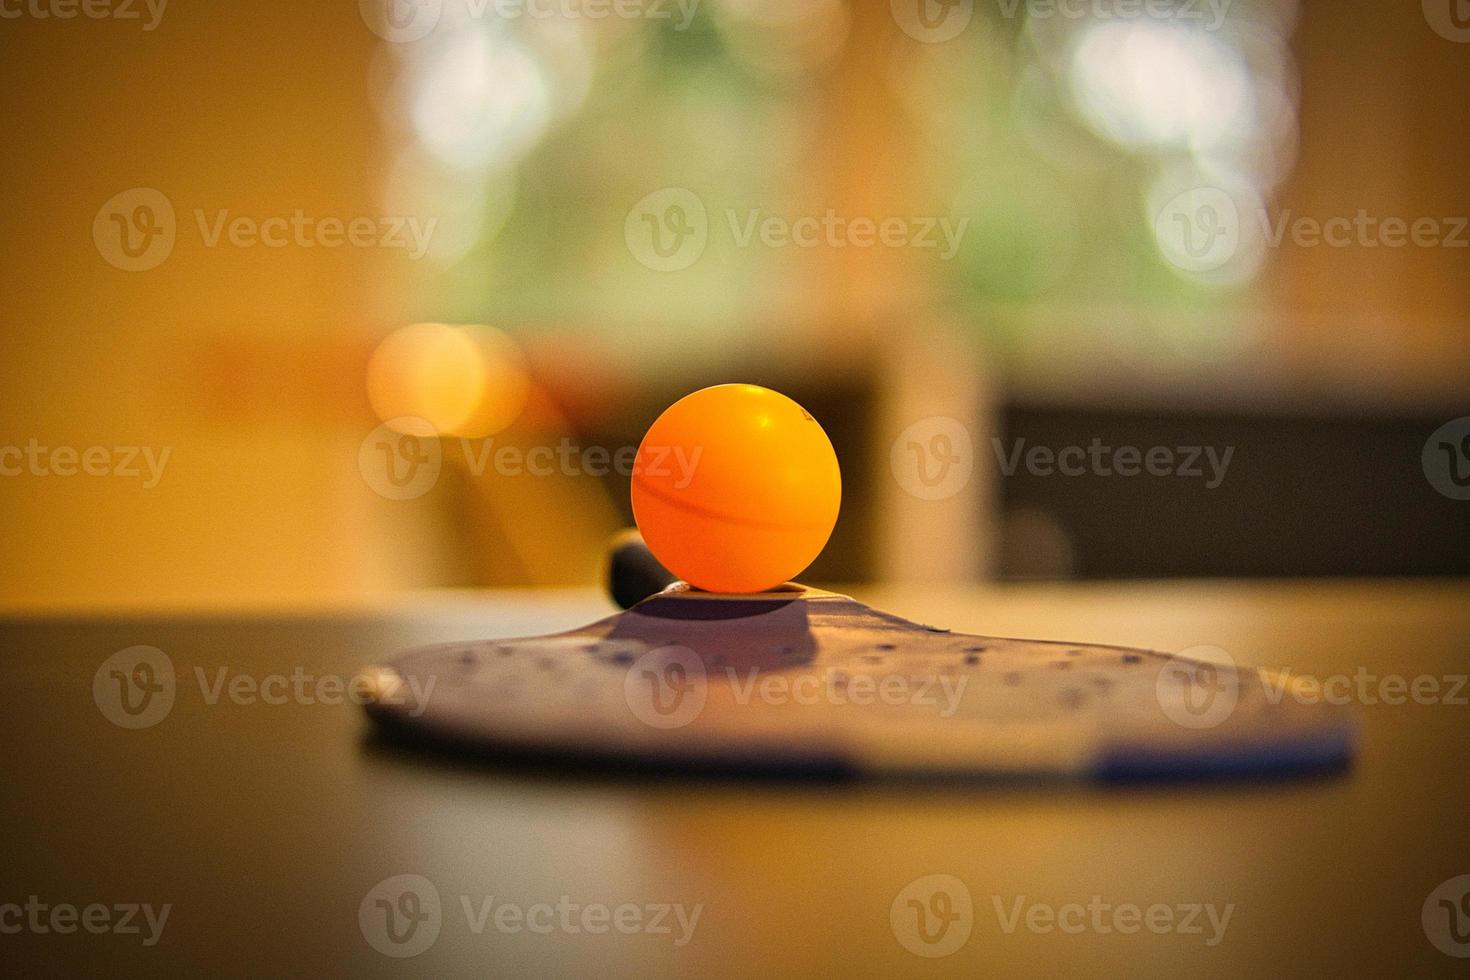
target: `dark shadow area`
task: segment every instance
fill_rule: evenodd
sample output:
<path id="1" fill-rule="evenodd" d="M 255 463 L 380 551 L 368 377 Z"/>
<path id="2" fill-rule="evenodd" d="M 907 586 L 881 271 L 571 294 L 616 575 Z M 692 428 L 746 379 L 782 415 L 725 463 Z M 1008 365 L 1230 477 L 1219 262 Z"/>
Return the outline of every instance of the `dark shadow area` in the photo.
<path id="1" fill-rule="evenodd" d="M 636 758 L 590 748 L 573 753 L 484 743 L 379 721 L 359 741 L 365 758 L 389 764 L 422 767 L 472 778 L 477 774 L 532 783 L 577 783 L 685 790 L 737 786 L 758 790 L 880 795 L 891 793 L 904 799 L 916 792 L 981 794 L 1018 791 L 1070 796 L 1079 793 L 1177 792 L 1232 793 L 1282 790 L 1349 780 L 1354 768 L 1350 760 L 1306 765 L 1301 768 L 1263 774 L 1225 766 L 1213 771 L 1187 773 L 1177 769 L 1119 768 L 1095 778 L 982 774 L 953 772 L 899 772 L 868 776 L 840 758 L 812 759 L 740 756 L 687 760 Z"/>

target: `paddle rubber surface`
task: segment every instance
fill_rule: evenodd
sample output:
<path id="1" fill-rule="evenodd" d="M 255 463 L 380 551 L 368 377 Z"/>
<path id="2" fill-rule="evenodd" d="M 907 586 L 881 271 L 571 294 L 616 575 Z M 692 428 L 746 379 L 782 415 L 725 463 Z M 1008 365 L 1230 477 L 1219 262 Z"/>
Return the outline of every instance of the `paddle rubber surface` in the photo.
<path id="1" fill-rule="evenodd" d="M 1268 673 L 1134 649 L 958 634 L 873 610 L 849 597 L 795 586 L 759 595 L 718 596 L 676 584 L 625 611 L 569 632 L 540 637 L 446 644 L 410 650 L 363 673 L 374 695 L 367 712 L 388 731 L 449 746 L 582 761 L 729 770 L 776 770 L 1026 777 L 1130 777 L 1277 773 L 1340 767 L 1352 754 L 1353 724 L 1348 710 L 1295 695 L 1292 680 Z"/>

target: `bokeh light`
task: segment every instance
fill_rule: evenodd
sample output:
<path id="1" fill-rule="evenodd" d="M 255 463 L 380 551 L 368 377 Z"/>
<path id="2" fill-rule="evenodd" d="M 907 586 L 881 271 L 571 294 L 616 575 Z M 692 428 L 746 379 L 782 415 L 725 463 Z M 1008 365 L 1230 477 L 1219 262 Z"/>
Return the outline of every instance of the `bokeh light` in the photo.
<path id="1" fill-rule="evenodd" d="M 1197 28 L 1152 20 L 1131 22 L 1100 22 L 1081 32 L 1072 61 L 1071 90 L 1085 118 L 1105 136 L 1125 146 L 1183 146 L 1205 153 L 1225 140 L 1245 138 L 1254 132 L 1255 118 L 1249 74 L 1238 52 L 1215 35 Z"/>
<path id="2" fill-rule="evenodd" d="M 530 385 L 525 359 L 517 343 L 505 332 L 491 327 L 422 323 L 397 329 L 381 342 L 370 359 L 367 371 L 367 387 L 371 405 L 380 419 L 388 424 L 401 417 L 427 420 L 440 434 L 477 438 L 494 435 L 512 424 L 526 406 Z"/>
<path id="3" fill-rule="evenodd" d="M 735 58 L 749 70 L 761 75 L 782 76 L 817 70 L 831 62 L 842 49 L 849 31 L 850 15 L 845 0 L 728 0 L 714 8 L 715 19 Z"/>
<path id="4" fill-rule="evenodd" d="M 447 165 L 467 169 L 493 169 L 514 163 L 541 136 L 551 117 L 551 93 L 540 61 L 525 45 L 508 30 L 472 28 L 455 33 L 441 44 L 433 57 L 414 62 L 406 91 L 413 130 L 426 149 Z"/>

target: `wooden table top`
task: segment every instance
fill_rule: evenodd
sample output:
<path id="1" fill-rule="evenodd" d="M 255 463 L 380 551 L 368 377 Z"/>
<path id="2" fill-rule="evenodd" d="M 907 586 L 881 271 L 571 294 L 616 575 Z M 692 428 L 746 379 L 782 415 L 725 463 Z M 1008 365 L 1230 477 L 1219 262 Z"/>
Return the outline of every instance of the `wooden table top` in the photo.
<path id="1" fill-rule="evenodd" d="M 1456 907 L 1470 876 L 1470 582 L 1440 581 L 1016 585 L 956 591 L 920 588 L 852 589 L 875 607 L 969 632 L 1177 649 L 1220 646 L 1238 661 L 1317 677 L 1358 705 L 1362 743 L 1355 767 L 1338 775 L 1278 781 L 1135 785 L 906 783 L 720 779 L 557 770 L 421 756 L 380 743 L 335 682 L 407 645 L 567 629 L 612 611 L 594 592 L 443 594 L 334 608 L 13 616 L 0 623 L 10 704 L 0 720 L 10 754 L 0 792 L 7 823 L 0 863 L 0 954 L 22 972 L 148 974 L 184 969 L 229 975 L 292 973 L 545 976 L 1066 974 L 1448 974 L 1466 965 L 1440 948 L 1470 955 L 1470 901 Z M 166 653 L 179 680 L 171 708 L 148 727 L 124 728 L 92 684 L 109 656 L 140 644 Z"/>

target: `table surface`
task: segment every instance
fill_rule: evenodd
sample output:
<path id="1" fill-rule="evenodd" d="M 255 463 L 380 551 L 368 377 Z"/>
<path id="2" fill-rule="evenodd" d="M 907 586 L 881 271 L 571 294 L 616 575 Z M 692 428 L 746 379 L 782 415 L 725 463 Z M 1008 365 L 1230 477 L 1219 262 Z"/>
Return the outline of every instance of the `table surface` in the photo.
<path id="1" fill-rule="evenodd" d="M 326 610 L 10 617 L 0 623 L 9 705 L 0 720 L 10 755 L 0 790 L 5 818 L 0 903 L 170 907 L 156 944 L 139 934 L 59 932 L 43 910 L 35 927 L 0 909 L 0 955 L 23 972 L 145 974 L 185 969 L 230 975 L 319 973 L 532 976 L 1067 974 L 1450 974 L 1468 965 L 1439 951 L 1427 937 L 1420 911 L 1440 883 L 1470 872 L 1470 689 L 1451 690 L 1470 669 L 1470 582 L 1416 581 L 1029 585 L 950 591 L 927 588 L 852 589 L 873 606 L 970 632 L 1111 643 L 1171 650 L 1218 645 L 1242 663 L 1352 679 L 1362 728 L 1357 764 L 1341 774 L 1279 781 L 1129 785 L 758 780 L 557 770 L 420 755 L 375 741 L 358 707 L 289 695 L 283 705 L 209 693 L 220 677 L 342 677 L 407 645 L 567 629 L 612 610 L 593 592 L 444 594 Z M 128 731 L 107 720 L 92 696 L 93 673 L 115 651 L 142 643 L 166 651 L 180 680 L 171 712 L 153 727 Z M 388 958 L 368 943 L 358 911 L 379 881 L 401 874 L 423 875 L 441 898 L 438 938 L 412 959 Z M 922 958 L 904 948 L 889 913 L 908 884 L 930 875 L 951 875 L 972 899 L 969 937 L 951 956 Z M 1391 676 L 1440 678 L 1436 703 L 1387 704 L 1372 695 Z M 1169 906 L 1177 925 L 1199 905 L 1201 934 L 1167 926 L 1124 933 L 1124 906 Z M 700 907 L 692 932 L 656 906 Z M 625 904 L 627 932 L 592 929 Z M 1223 930 L 1210 925 L 1208 908 L 1231 915 Z M 1047 928 L 1046 908 L 1071 926 Z"/>

